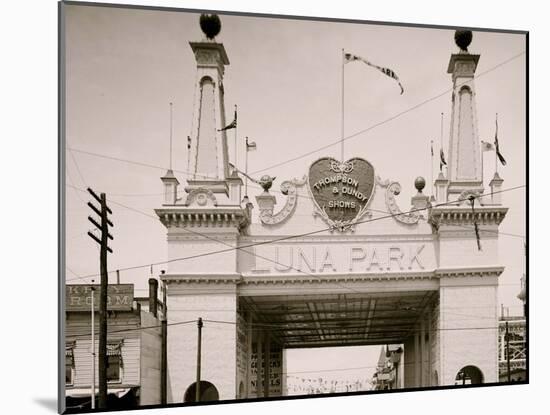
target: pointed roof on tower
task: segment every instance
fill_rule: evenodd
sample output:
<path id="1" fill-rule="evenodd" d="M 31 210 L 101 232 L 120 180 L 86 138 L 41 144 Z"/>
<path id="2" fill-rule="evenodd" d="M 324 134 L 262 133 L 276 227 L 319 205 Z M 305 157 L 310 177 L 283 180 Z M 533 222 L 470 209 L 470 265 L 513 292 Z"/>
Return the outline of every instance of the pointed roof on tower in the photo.
<path id="1" fill-rule="evenodd" d="M 452 99 L 452 110 L 449 143 L 448 172 L 447 177 L 449 181 L 449 195 L 454 194 L 454 198 L 466 191 L 483 192 L 483 178 L 480 141 L 478 133 L 477 111 L 476 106 L 474 77 L 480 55 L 469 53 L 468 48 L 473 37 L 472 32 L 467 30 L 456 30 L 455 35 L 455 42 L 460 51 L 451 55 L 447 71 L 452 75 L 453 88 Z"/>
<path id="2" fill-rule="evenodd" d="M 215 36 L 221 31 L 221 22 L 217 15 L 202 14 L 200 18 L 200 24 L 205 36 L 203 40 L 196 42 L 189 42 L 196 61 L 197 74 L 195 88 L 195 98 L 193 120 L 194 127 L 190 139 L 190 171 L 192 178 L 188 180 L 187 192 L 199 188 L 207 189 L 215 193 L 228 193 L 229 164 L 226 132 L 222 129 L 226 125 L 223 80 L 225 66 L 230 64 L 223 44 L 215 41 Z"/>

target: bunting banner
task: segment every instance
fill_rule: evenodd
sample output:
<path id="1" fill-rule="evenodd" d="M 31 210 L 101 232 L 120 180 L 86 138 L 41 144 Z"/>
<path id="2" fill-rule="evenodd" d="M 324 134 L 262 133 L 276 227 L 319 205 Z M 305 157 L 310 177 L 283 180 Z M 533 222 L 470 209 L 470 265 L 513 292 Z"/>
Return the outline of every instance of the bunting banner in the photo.
<path id="1" fill-rule="evenodd" d="M 375 68 L 387 76 L 397 81 L 401 91 L 400 94 L 404 94 L 404 89 L 396 73 L 391 69 L 379 66 L 372 63 L 366 59 L 362 57 L 348 53 L 344 53 L 344 63 L 348 63 L 356 61 L 360 61 L 371 67 Z"/>

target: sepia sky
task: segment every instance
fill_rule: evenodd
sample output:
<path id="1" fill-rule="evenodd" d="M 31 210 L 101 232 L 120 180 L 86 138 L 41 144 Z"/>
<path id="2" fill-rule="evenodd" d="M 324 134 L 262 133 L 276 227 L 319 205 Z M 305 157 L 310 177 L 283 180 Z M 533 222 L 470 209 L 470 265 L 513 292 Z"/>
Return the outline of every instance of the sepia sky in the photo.
<path id="1" fill-rule="evenodd" d="M 249 156 L 249 171 L 258 176 L 267 173 L 277 177 L 274 187 L 277 191 L 282 180 L 305 175 L 311 162 L 322 156 L 339 156 L 340 144 L 277 167 L 270 167 L 337 141 L 340 137 L 341 50 L 362 56 L 377 64 L 396 71 L 406 92 L 401 96 L 396 82 L 358 62 L 345 66 L 345 136 L 377 126 L 346 141 L 346 157 L 362 156 L 372 163 L 378 176 L 399 181 L 404 189 L 397 199 L 402 210 L 408 210 L 417 175 L 430 180 L 430 140 L 434 140 L 436 155 L 439 148 L 441 111 L 445 114 L 443 145 L 447 155 L 451 102 L 451 77 L 446 72 L 450 54 L 456 52 L 452 30 L 230 16 L 221 15 L 222 29 L 217 39 L 225 45 L 230 62 L 224 77 L 226 118 L 231 121 L 234 103 L 239 106 L 239 165 L 244 168 L 244 135 L 257 143 L 258 149 Z M 190 13 L 75 6 L 68 6 L 66 26 L 67 147 L 67 184 L 84 190 L 87 186 L 106 194 L 113 213 L 114 254 L 109 256 L 109 270 L 166 260 L 166 235 L 153 210 L 161 206 L 163 189 L 160 179 L 169 163 L 169 101 L 174 103 L 173 133 L 174 137 L 173 168 L 183 184 L 187 167 L 186 137 L 190 134 L 196 63 L 188 42 L 202 40 L 197 14 Z M 499 119 L 499 141 L 508 166 L 498 166 L 504 189 L 526 184 L 525 55 L 511 59 L 526 50 L 524 35 L 476 32 L 469 51 L 481 54 L 475 83 L 480 139 L 493 142 L 496 112 Z M 516 298 L 524 265 L 522 237 L 525 233 L 525 188 L 503 193 L 504 205 L 511 208 L 500 227 L 499 251 L 505 270 L 500 278 L 499 299 L 514 314 L 521 314 L 521 302 Z M 84 282 L 76 277 L 99 273 L 98 248 L 85 233 L 90 229 L 87 193 L 68 187 L 66 193 L 67 278 L 72 283 Z M 136 284 L 137 295 L 145 295 L 149 268 L 121 272 L 121 282 Z M 493 153 L 484 153 L 485 186 L 493 175 L 495 162 Z M 83 151 L 144 164 L 140 165 L 90 155 Z M 233 132 L 229 132 L 229 149 L 233 150 Z M 252 199 L 260 190 L 254 188 L 248 192 Z M 439 165 L 434 159 L 434 177 Z M 155 276 L 164 267 L 154 267 Z M 374 361 L 379 352 L 372 351 Z"/>

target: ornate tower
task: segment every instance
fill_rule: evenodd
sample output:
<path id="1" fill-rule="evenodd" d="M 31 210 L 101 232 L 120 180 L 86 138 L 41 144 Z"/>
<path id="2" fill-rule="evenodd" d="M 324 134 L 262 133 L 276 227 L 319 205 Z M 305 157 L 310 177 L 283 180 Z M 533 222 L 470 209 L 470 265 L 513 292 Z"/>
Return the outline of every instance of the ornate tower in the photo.
<path id="1" fill-rule="evenodd" d="M 206 322 L 202 342 L 202 370 L 199 391 L 220 399 L 234 399 L 236 395 L 236 361 L 226 356 L 236 356 L 236 330 L 221 330 L 208 320 L 237 321 L 237 285 L 241 278 L 237 268 L 237 249 L 240 236 L 247 232 L 250 221 L 250 209 L 240 205 L 241 179 L 230 169 L 225 132 L 220 130 L 225 126 L 223 83 L 224 68 L 229 62 L 224 46 L 214 41 L 222 26 L 217 15 L 201 15 L 201 27 L 206 37 L 201 42 L 189 42 L 196 58 L 197 72 L 193 121 L 194 130 L 191 139 L 191 177 L 187 179 L 186 196 L 177 198 L 178 182 L 170 169 L 161 179 L 164 186 L 164 202 L 161 208 L 154 210 L 167 231 L 167 270 L 161 277 L 165 290 L 169 321 L 197 321 L 200 317 Z M 195 400 L 197 324 L 186 324 L 168 329 L 168 403 Z M 211 253 L 226 250 L 215 255 Z"/>
<path id="2" fill-rule="evenodd" d="M 204 19 L 200 22 L 206 38 L 199 42 L 190 42 L 197 63 L 197 73 L 194 96 L 195 98 L 193 120 L 194 129 L 191 136 L 190 161 L 192 180 L 188 180 L 188 191 L 198 187 L 207 188 L 215 193 L 228 193 L 226 180 L 229 176 L 228 151 L 227 145 L 226 132 L 221 130 L 225 125 L 225 115 L 223 77 L 226 65 L 230 64 L 223 44 L 215 42 L 214 38 L 221 28 L 221 24 L 207 23 Z"/>
<path id="3" fill-rule="evenodd" d="M 479 327 L 498 326 L 497 313 L 497 298 L 498 278 L 505 268 L 498 264 L 498 229 L 508 210 L 495 198 L 479 197 L 483 192 L 483 180 L 475 101 L 474 74 L 480 56 L 468 53 L 467 48 L 473 38 L 470 31 L 457 31 L 454 38 L 461 51 L 451 55 L 448 72 L 452 74 L 453 88 L 453 100 L 449 152 L 448 177 L 439 176 L 435 183 L 437 188 L 437 202 L 442 204 L 431 209 L 429 220 L 432 226 L 438 251 L 436 274 L 440 282 L 438 311 L 436 316 L 438 345 L 436 352 L 440 362 L 437 370 L 440 385 L 454 385 L 456 375 L 466 367 L 474 367 L 482 373 L 483 382 L 498 382 L 497 347 L 497 331 L 475 329 Z M 491 188 L 502 184 L 493 180 Z"/>
<path id="4" fill-rule="evenodd" d="M 447 72 L 451 74 L 453 83 L 452 108 L 449 148 L 448 181 L 450 181 L 448 191 L 451 200 L 451 195 L 458 195 L 467 190 L 477 192 L 483 192 L 483 179 L 480 144 L 478 133 L 475 93 L 474 76 L 480 55 L 470 54 L 467 49 L 472 39 L 472 31 L 455 31 L 455 41 L 460 51 L 451 55 Z"/>

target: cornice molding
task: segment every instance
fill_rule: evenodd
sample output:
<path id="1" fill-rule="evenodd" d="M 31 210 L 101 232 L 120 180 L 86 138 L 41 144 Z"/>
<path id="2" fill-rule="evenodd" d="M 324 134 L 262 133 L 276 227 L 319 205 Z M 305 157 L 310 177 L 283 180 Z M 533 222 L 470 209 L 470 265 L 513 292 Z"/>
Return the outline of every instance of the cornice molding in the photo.
<path id="1" fill-rule="evenodd" d="M 160 280 L 168 284 L 238 284 L 242 279 L 241 275 L 236 273 L 226 274 L 203 274 L 201 275 L 196 273 L 194 274 L 165 274 L 160 276 Z"/>
<path id="2" fill-rule="evenodd" d="M 175 208 L 167 208 L 155 209 L 155 213 L 159 216 L 160 221 L 168 228 L 175 227 L 234 227 L 241 229 L 247 226 L 250 222 L 250 218 L 247 211 L 239 207 L 231 208 L 206 208 L 208 209 L 194 208 L 177 207 Z"/>
<path id="3" fill-rule="evenodd" d="M 440 278 L 459 277 L 480 277 L 492 276 L 497 277 L 501 275 L 505 267 L 501 266 L 479 266 L 477 267 L 466 267 L 440 268 L 435 270 L 435 274 Z"/>
<path id="4" fill-rule="evenodd" d="M 506 207 L 486 206 L 476 206 L 473 213 L 471 207 L 461 206 L 451 206 L 449 207 L 440 207 L 431 209 L 429 218 L 429 222 L 433 225 L 436 225 L 439 229 L 445 225 L 454 225 L 473 224 L 475 220 L 480 225 L 500 225 L 508 210 Z"/>
<path id="5" fill-rule="evenodd" d="M 321 274 L 315 275 L 294 274 L 274 275 L 272 274 L 262 275 L 243 273 L 242 284 L 282 284 L 297 283 L 301 284 L 312 283 L 330 283 L 353 282 L 379 282 L 394 281 L 436 279 L 433 271 L 418 271 L 419 272 L 383 273 L 374 273 L 370 274 L 360 273 Z"/>
<path id="6" fill-rule="evenodd" d="M 269 236 L 261 235 L 241 237 L 239 241 L 245 244 L 268 242 L 273 240 L 277 244 L 286 244 L 309 243 L 313 244 L 318 243 L 336 243 L 340 244 L 347 243 L 369 243 L 380 242 L 384 243 L 415 242 L 425 242 L 429 243 L 435 240 L 433 233 L 423 233 L 421 234 L 412 234 L 408 235 L 400 234 L 390 235 L 355 235 L 351 234 L 341 235 L 315 235 L 299 237 L 292 237 L 292 235 L 285 235 Z"/>

